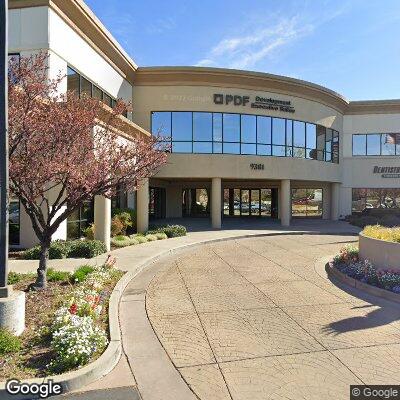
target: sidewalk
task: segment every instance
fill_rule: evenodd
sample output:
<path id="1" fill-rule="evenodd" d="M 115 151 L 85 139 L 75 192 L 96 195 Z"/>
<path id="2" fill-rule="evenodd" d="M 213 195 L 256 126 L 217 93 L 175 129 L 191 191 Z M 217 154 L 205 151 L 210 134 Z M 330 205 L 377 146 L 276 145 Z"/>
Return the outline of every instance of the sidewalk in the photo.
<path id="1" fill-rule="evenodd" d="M 293 221 L 292 226 L 285 228 L 275 223 L 261 224 L 257 221 L 243 222 L 239 220 L 236 222 L 227 224 L 230 229 L 212 230 L 205 230 L 202 223 L 200 231 L 196 222 L 191 225 L 186 223 L 188 231 L 187 236 L 146 243 L 114 250 L 109 253 L 117 258 L 117 266 L 125 271 L 138 272 L 142 266 L 158 257 L 171 251 L 176 250 L 192 245 L 200 244 L 205 242 L 245 236 L 256 236 L 272 234 L 291 233 L 326 234 L 356 234 L 361 230 L 345 222 L 340 221 L 334 222 L 326 220 Z M 79 266 L 84 264 L 97 265 L 101 265 L 107 259 L 107 254 L 102 255 L 91 259 L 72 259 L 50 260 L 47 266 L 58 270 L 72 271 Z M 10 270 L 22 273 L 35 272 L 38 266 L 38 260 L 9 260 Z"/>

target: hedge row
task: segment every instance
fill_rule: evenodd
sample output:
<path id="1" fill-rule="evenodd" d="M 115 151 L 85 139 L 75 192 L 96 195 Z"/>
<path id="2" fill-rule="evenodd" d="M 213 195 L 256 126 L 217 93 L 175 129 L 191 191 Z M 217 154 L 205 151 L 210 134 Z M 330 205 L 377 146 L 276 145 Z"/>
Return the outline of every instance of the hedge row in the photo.
<path id="1" fill-rule="evenodd" d="M 75 258 L 91 258 L 104 253 L 107 251 L 105 244 L 101 241 L 97 240 L 82 240 L 79 239 L 75 240 L 70 240 L 66 241 L 58 240 L 51 243 L 49 253 L 49 259 Z M 34 259 L 36 260 L 40 258 L 40 246 L 36 246 L 23 252 L 23 259 Z"/>

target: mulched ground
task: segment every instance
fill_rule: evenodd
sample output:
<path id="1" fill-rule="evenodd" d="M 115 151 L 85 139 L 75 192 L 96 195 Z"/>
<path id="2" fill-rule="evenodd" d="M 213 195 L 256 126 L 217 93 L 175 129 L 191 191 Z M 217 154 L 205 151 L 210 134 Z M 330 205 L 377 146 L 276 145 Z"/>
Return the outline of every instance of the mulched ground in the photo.
<path id="1" fill-rule="evenodd" d="M 24 276 L 23 280 L 13 285 L 14 289 L 25 291 L 26 295 L 26 328 L 24 332 L 20 337 L 22 341 L 22 348 L 18 353 L 7 355 L 0 357 L 0 382 L 12 377 L 13 378 L 23 379 L 47 376 L 46 367 L 54 355 L 50 347 L 50 337 L 46 332 L 46 328 L 51 324 L 54 313 L 61 304 L 64 298 L 73 290 L 73 286 L 68 282 L 48 282 L 47 289 L 40 291 L 28 291 L 27 287 L 36 280 L 34 275 Z M 108 301 L 112 290 L 119 278 L 118 278 L 104 289 L 102 297 L 104 300 L 102 312 L 98 322 L 108 333 Z"/>

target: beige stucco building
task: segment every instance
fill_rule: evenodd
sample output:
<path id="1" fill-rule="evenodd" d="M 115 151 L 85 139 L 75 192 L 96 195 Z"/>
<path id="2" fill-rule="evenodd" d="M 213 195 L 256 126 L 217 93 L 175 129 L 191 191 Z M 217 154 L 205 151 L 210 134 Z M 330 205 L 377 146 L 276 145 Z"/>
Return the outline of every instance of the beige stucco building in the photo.
<path id="1" fill-rule="evenodd" d="M 126 118 L 130 130 L 163 135 L 169 160 L 155 176 L 143 183 L 138 192 L 114 199 L 113 206 L 137 208 L 138 230 L 147 231 L 150 219 L 209 218 L 211 227 L 220 228 L 225 218 L 246 217 L 251 218 L 278 219 L 287 227 L 293 218 L 319 218 L 337 220 L 350 214 L 372 208 L 398 209 L 400 205 L 400 100 L 349 102 L 342 96 L 326 88 L 305 81 L 264 73 L 200 67 L 161 67 L 143 68 L 135 64 L 86 6 L 81 1 L 15 0 L 10 2 L 10 53 L 22 55 L 45 48 L 51 55 L 51 74 L 60 70 L 76 78 L 89 80 L 93 86 L 103 90 L 103 98 L 110 102 L 119 97 L 133 102 L 133 113 Z M 93 215 L 97 227 L 103 225 L 102 235 L 107 236 L 109 219 L 103 216 L 110 213 L 111 201 L 100 199 Z M 35 240 L 21 210 L 19 214 L 19 245 L 26 248 Z M 66 238 L 72 222 L 87 223 L 90 219 L 78 214 L 75 221 L 68 221 L 57 237 Z M 82 227 L 80 223 L 69 231 L 79 235 Z M 65 90 L 69 87 L 66 79 Z"/>

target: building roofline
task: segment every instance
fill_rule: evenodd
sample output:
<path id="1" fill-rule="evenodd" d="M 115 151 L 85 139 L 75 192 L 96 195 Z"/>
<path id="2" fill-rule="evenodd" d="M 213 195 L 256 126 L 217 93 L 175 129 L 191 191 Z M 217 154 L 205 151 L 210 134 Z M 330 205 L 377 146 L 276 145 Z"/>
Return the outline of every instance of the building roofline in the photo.
<path id="1" fill-rule="evenodd" d="M 138 67 L 117 41 L 102 23 L 82 0 L 9 0 L 9 9 L 14 9 L 46 6 L 50 8 L 54 11 L 73 29 L 99 53 L 103 57 L 126 79 L 132 83 L 134 77 L 134 73 Z"/>
<path id="2" fill-rule="evenodd" d="M 176 85 L 185 86 L 200 86 L 205 85 L 217 87 L 242 88 L 254 90 L 266 90 L 277 93 L 299 97 L 319 102 L 336 110 L 345 115 L 384 113 L 400 113 L 400 99 L 384 100 L 350 101 L 340 94 L 323 86 L 299 79 L 278 75 L 260 72 L 221 68 L 185 66 L 159 66 L 155 67 L 137 67 L 134 84 L 138 86 Z"/>

